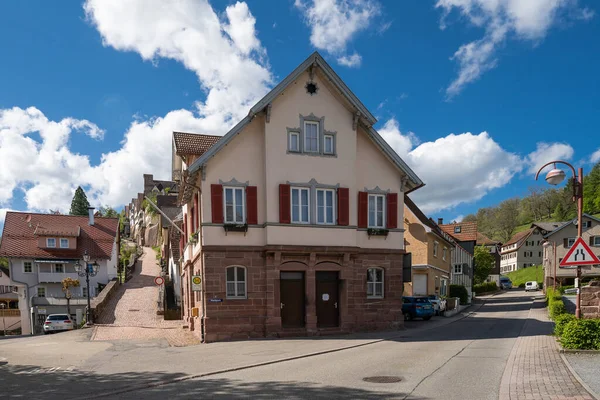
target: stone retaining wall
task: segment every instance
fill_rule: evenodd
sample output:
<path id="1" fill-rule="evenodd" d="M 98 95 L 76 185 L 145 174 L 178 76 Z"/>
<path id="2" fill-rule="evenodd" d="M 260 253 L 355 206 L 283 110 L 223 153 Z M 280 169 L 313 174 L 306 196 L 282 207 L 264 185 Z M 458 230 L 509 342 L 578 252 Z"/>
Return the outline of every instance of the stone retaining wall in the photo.
<path id="1" fill-rule="evenodd" d="M 91 300 L 91 312 L 93 316 L 93 321 L 97 320 L 103 311 L 106 306 L 109 302 L 110 298 L 116 293 L 119 283 L 117 280 L 114 280 L 109 282 L 99 294 L 97 297 Z"/>
<path id="2" fill-rule="evenodd" d="M 581 288 L 581 313 L 583 318 L 600 318 L 600 281 L 592 281 L 589 285 Z"/>

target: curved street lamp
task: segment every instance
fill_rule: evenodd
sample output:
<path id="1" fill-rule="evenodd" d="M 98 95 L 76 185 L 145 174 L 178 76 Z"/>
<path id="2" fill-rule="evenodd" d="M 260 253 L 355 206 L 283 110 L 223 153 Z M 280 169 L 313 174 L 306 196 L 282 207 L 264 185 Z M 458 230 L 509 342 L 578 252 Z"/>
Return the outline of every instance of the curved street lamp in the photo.
<path id="1" fill-rule="evenodd" d="M 579 168 L 576 173 L 575 169 L 569 162 L 559 160 L 549 162 L 541 167 L 536 174 L 535 178 L 537 181 L 541 171 L 546 167 L 554 163 L 554 168 L 547 173 L 545 179 L 550 185 L 557 185 L 565 179 L 566 175 L 564 171 L 556 167 L 556 164 L 563 164 L 569 167 L 573 174 L 573 201 L 575 201 L 577 205 L 577 231 L 578 239 L 582 237 L 583 194 L 583 169 Z M 578 287 L 576 298 L 576 318 L 580 318 L 580 290 Z M 577 265 L 577 279 L 580 280 L 581 276 L 581 267 Z"/>
<path id="2" fill-rule="evenodd" d="M 98 272 L 99 265 L 95 260 L 93 264 L 89 263 L 91 259 L 86 249 L 83 256 L 83 260 L 85 264 L 85 268 L 80 264 L 79 260 L 76 261 L 75 266 L 75 270 L 80 277 L 84 277 L 84 275 L 86 279 L 87 293 L 87 300 L 86 321 L 86 325 L 91 325 L 91 310 L 90 289 L 89 280 L 90 276 L 95 277 Z"/>

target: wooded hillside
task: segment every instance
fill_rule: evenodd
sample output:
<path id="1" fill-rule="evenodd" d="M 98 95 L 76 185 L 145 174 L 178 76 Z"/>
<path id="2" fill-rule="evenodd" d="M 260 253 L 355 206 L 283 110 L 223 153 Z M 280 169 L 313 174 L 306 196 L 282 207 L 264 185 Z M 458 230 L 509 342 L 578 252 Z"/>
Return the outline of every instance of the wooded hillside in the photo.
<path id="1" fill-rule="evenodd" d="M 496 206 L 479 209 L 476 214 L 469 214 L 462 221 L 477 221 L 479 231 L 492 238 L 506 243 L 516 232 L 525 228 L 533 222 L 548 221 L 567 221 L 576 217 L 576 204 L 572 201 L 573 191 L 572 177 L 563 188 L 550 187 L 543 189 L 530 187 L 528 195 L 523 198 L 513 198 L 505 200 Z M 590 214 L 600 213 L 600 163 L 597 163 L 589 173 L 584 176 L 584 212 Z"/>

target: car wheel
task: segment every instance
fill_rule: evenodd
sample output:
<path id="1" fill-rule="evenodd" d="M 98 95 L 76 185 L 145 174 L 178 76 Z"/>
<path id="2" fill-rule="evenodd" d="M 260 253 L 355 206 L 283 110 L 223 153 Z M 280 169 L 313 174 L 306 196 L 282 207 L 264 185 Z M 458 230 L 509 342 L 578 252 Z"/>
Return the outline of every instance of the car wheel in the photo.
<path id="1" fill-rule="evenodd" d="M 429 316 L 426 316 L 428 317 L 423 317 L 423 320 L 427 321 L 431 319 L 433 317 Z"/>

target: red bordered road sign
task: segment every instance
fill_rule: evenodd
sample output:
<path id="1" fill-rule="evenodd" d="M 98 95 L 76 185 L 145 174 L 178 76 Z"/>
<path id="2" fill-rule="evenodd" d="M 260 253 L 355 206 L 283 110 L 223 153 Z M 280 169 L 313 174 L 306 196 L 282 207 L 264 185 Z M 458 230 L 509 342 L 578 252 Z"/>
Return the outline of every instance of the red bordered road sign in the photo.
<path id="1" fill-rule="evenodd" d="M 589 246 L 585 243 L 580 236 L 575 242 L 558 266 L 563 267 L 576 266 L 593 265 L 600 264 L 600 261 L 596 255 L 592 251 Z"/>
<path id="2" fill-rule="evenodd" d="M 154 279 L 155 284 L 159 286 L 164 284 L 164 278 L 159 276 Z"/>

